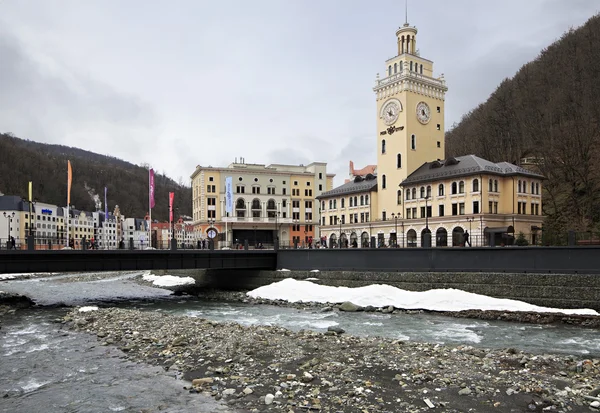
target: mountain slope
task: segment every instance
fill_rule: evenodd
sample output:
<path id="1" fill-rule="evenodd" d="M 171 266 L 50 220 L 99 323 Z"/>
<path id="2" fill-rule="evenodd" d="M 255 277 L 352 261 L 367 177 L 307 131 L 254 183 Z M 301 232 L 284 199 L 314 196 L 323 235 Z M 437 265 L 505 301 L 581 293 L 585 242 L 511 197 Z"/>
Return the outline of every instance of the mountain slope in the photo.
<path id="1" fill-rule="evenodd" d="M 44 144 L 17 138 L 9 134 L 0 134 L 0 190 L 6 194 L 28 197 L 28 182 L 33 180 L 33 197 L 38 200 L 62 206 L 66 205 L 67 181 L 67 160 L 71 161 L 73 172 L 73 180 L 71 194 L 71 204 L 81 210 L 96 211 L 93 195 L 97 194 L 104 210 L 104 187 L 108 187 L 108 205 L 111 212 L 117 204 L 125 216 L 143 218 L 148 210 L 148 170 L 119 159 L 65 146 Z M 168 220 L 168 192 L 175 192 L 175 205 L 182 215 L 191 215 L 191 188 L 179 184 L 164 175 L 155 174 L 155 195 L 156 205 L 153 209 L 153 219 Z"/>
<path id="2" fill-rule="evenodd" d="M 543 213 L 548 216 L 544 229 L 561 231 L 572 229 L 580 231 L 599 231 L 600 225 L 600 15 L 596 15 L 580 28 L 567 32 L 556 42 L 541 52 L 538 58 L 522 67 L 513 78 L 504 80 L 486 102 L 465 115 L 459 124 L 455 125 L 446 135 L 447 157 L 473 153 L 495 162 L 504 160 L 518 164 L 525 156 L 538 158 L 538 168 L 548 179 L 545 184 Z"/>

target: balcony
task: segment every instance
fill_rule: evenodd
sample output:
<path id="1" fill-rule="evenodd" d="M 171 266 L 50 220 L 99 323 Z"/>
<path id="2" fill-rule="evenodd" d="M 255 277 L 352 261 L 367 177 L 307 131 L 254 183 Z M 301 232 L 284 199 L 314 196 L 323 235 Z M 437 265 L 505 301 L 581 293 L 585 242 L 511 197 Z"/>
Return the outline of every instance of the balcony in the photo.
<path id="1" fill-rule="evenodd" d="M 280 218 L 270 217 L 223 217 L 222 222 L 233 223 L 265 223 L 292 224 L 292 218 L 284 218 L 278 217 Z"/>

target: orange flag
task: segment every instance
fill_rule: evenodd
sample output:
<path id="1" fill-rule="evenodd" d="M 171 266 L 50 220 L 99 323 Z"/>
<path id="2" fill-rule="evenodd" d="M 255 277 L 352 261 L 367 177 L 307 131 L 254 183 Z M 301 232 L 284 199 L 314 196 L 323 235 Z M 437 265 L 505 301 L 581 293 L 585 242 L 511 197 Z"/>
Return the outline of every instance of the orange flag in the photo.
<path id="1" fill-rule="evenodd" d="M 70 196 L 72 181 L 72 169 L 70 161 L 68 159 L 68 188 L 67 201 L 67 205 L 70 205 Z"/>

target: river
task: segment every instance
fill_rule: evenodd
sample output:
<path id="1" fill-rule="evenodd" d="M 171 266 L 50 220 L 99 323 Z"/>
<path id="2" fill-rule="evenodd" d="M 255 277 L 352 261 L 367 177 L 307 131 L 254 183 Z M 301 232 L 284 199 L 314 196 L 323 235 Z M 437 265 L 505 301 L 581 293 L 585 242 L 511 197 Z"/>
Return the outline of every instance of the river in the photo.
<path id="1" fill-rule="evenodd" d="M 277 325 L 294 330 L 306 329 L 324 331 L 331 326 L 340 326 L 347 334 L 391 337 L 408 341 L 424 341 L 450 345 L 465 344 L 479 347 L 502 348 L 510 347 L 534 353 L 556 353 L 600 357 L 600 339 L 597 330 L 558 325 L 538 325 L 453 318 L 430 313 L 400 314 L 324 312 L 317 308 L 299 309 L 266 305 L 251 305 L 235 302 L 221 302 L 175 297 L 167 290 L 141 286 L 132 279 L 137 273 L 97 277 L 87 277 L 88 281 L 68 282 L 78 274 L 0 282 L 0 290 L 27 295 L 41 305 L 86 305 L 90 304 L 113 305 L 185 316 L 236 322 L 246 325 L 256 324 Z M 99 346 L 95 337 L 66 330 L 57 320 L 67 312 L 67 308 L 35 308 L 4 317 L 0 331 L 0 412 L 106 412 L 110 411 L 133 412 L 207 412 L 230 411 L 226 406 L 208 397 L 183 391 L 186 382 L 163 369 L 130 363 L 117 348 Z"/>

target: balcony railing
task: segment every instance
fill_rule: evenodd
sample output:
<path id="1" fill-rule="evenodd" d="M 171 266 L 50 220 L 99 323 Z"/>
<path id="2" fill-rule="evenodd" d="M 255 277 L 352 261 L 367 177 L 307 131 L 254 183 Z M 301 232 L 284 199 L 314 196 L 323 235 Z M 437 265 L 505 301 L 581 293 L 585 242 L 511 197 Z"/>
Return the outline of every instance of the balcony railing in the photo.
<path id="1" fill-rule="evenodd" d="M 222 222 L 233 223 L 242 223 L 246 222 L 251 223 L 253 222 L 270 223 L 289 224 L 292 223 L 292 218 L 270 217 L 223 217 Z"/>

